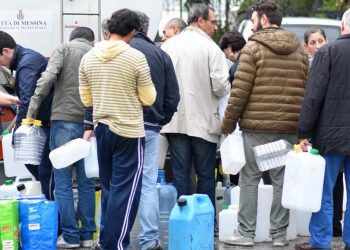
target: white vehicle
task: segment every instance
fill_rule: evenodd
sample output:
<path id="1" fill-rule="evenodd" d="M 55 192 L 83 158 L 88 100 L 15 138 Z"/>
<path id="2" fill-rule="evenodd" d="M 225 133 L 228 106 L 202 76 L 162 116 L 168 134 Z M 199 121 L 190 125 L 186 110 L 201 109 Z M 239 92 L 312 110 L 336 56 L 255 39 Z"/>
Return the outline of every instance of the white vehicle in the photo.
<path id="1" fill-rule="evenodd" d="M 284 17 L 282 20 L 282 28 L 289 30 L 295 33 L 299 39 L 301 43 L 304 43 L 304 33 L 308 28 L 313 27 L 320 27 L 324 29 L 327 38 L 329 42 L 336 40 L 340 35 L 340 27 L 341 21 L 332 19 L 321 18 L 301 17 Z M 242 33 L 243 37 L 247 40 L 252 33 L 252 24 L 251 20 L 245 19 L 240 23 L 238 31 Z"/>
<path id="2" fill-rule="evenodd" d="M 33 49 L 43 54 L 44 56 L 49 57 L 54 49 L 61 43 L 68 41 L 71 32 L 75 27 L 85 26 L 91 28 L 94 32 L 97 41 L 101 39 L 101 23 L 105 18 L 109 18 L 113 12 L 119 9 L 126 8 L 143 11 L 150 17 L 149 37 L 154 38 L 158 29 L 159 23 L 161 19 L 162 6 L 163 0 L 60 0 L 0 0 L 0 30 L 4 31 L 13 36 L 17 43 L 25 47 Z"/>

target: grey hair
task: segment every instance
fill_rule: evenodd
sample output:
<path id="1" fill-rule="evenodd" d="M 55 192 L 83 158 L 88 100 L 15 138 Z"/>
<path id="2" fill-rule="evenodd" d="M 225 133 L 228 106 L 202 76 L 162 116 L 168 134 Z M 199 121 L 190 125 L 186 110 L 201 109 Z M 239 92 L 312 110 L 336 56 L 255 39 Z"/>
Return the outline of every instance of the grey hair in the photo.
<path id="1" fill-rule="evenodd" d="M 167 25 L 172 27 L 175 26 L 178 28 L 180 32 L 187 27 L 187 24 L 183 19 L 179 18 L 174 18 L 170 20 L 167 24 Z"/>
<path id="2" fill-rule="evenodd" d="M 201 4 L 198 3 L 194 4 L 193 4 L 190 9 L 188 15 L 188 22 L 186 23 L 190 24 L 197 21 L 199 17 L 205 18 L 203 19 L 208 19 L 209 15 L 209 10 L 215 11 L 212 7 L 206 4 L 200 3 Z"/>
<path id="3" fill-rule="evenodd" d="M 345 28 L 350 30 L 350 9 L 348 9 L 343 15 L 342 20 L 344 24 Z"/>
<path id="4" fill-rule="evenodd" d="M 102 30 L 102 32 L 106 32 L 109 33 L 108 23 L 108 19 L 104 19 L 101 24 Z"/>
<path id="5" fill-rule="evenodd" d="M 145 34 L 147 34 L 148 31 L 150 18 L 144 13 L 139 11 L 135 11 L 138 17 L 140 24 L 139 28 L 136 30 Z"/>

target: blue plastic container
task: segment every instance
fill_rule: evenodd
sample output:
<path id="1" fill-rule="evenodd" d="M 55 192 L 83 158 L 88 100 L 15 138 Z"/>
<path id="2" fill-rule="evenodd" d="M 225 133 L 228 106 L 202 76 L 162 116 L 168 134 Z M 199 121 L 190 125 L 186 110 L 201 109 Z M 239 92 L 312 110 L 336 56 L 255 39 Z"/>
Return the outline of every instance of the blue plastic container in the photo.
<path id="1" fill-rule="evenodd" d="M 189 196 L 182 195 L 178 200 L 170 215 L 169 224 L 169 250 L 206 250 L 204 249 L 213 250 L 214 248 L 214 208 L 208 196 L 204 194 L 194 194 Z"/>
<path id="2" fill-rule="evenodd" d="M 168 237 L 169 233 L 168 229 L 169 223 L 169 218 L 172 210 L 176 203 L 177 196 L 177 192 L 175 187 L 171 184 L 166 182 L 165 177 L 165 171 L 163 170 L 159 170 L 158 173 L 157 188 L 159 200 L 159 239 L 162 243 L 165 248 L 168 246 Z"/>

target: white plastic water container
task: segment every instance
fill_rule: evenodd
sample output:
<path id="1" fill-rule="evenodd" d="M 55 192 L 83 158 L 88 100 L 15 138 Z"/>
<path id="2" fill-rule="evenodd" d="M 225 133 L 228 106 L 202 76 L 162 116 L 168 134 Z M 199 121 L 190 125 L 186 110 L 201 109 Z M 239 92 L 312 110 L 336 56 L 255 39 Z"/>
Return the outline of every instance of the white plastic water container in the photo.
<path id="1" fill-rule="evenodd" d="M 217 182 L 215 192 L 215 204 L 216 216 L 218 224 L 220 223 L 219 215 L 220 211 L 222 211 L 223 208 L 222 207 L 224 204 L 224 196 L 226 188 L 226 187 L 223 186 L 222 182 Z"/>
<path id="2" fill-rule="evenodd" d="M 223 209 L 219 214 L 219 222 L 220 220 L 219 229 L 219 241 L 223 241 L 227 238 L 233 236 L 234 231 L 238 230 L 238 205 L 230 205 L 227 209 Z"/>
<path id="3" fill-rule="evenodd" d="M 293 145 L 288 142 L 288 141 L 282 139 L 280 140 L 265 144 L 256 146 L 254 148 L 254 153 L 257 164 L 260 171 L 266 171 L 273 168 L 284 166 L 286 162 L 287 153 L 293 149 Z"/>
<path id="4" fill-rule="evenodd" d="M 90 150 L 89 154 L 84 158 L 84 161 L 85 173 L 88 178 L 99 177 L 99 169 L 97 151 L 97 144 L 96 137 L 92 136 L 94 137 L 90 137 L 89 142 L 91 143 Z"/>
<path id="5" fill-rule="evenodd" d="M 12 146 L 12 133 L 8 133 L 10 134 L 3 134 L 2 142 L 4 163 L 4 171 L 6 176 L 9 177 L 16 177 L 16 182 L 17 182 L 22 179 L 26 179 L 28 178 L 35 179 L 27 169 L 23 163 L 17 162 L 15 161 L 14 154 L 14 149 Z"/>
<path id="6" fill-rule="evenodd" d="M 57 169 L 63 168 L 69 166 L 74 163 L 86 157 L 90 152 L 91 143 L 81 138 L 77 138 L 77 139 L 72 140 L 59 147 L 55 149 L 50 152 L 49 157 L 51 161 L 53 166 Z"/>
<path id="7" fill-rule="evenodd" d="M 165 162 L 168 150 L 169 143 L 166 137 L 162 135 L 159 135 L 159 144 L 158 161 L 158 168 L 160 169 L 164 169 Z"/>
<path id="8" fill-rule="evenodd" d="M 296 210 L 297 228 L 297 233 L 299 236 L 303 236 L 307 237 L 311 236 L 309 229 L 309 225 L 311 218 L 312 214 L 311 212 L 297 211 Z"/>
<path id="9" fill-rule="evenodd" d="M 220 152 L 223 172 L 226 174 L 236 175 L 246 163 L 244 148 L 243 143 L 242 132 L 240 131 L 235 130 L 235 132 L 227 136 L 222 143 L 220 148 Z"/>
<path id="10" fill-rule="evenodd" d="M 26 182 L 22 182 L 18 183 L 16 182 L 14 183 L 17 187 L 18 192 L 19 190 L 19 195 L 22 197 L 34 196 L 38 196 L 42 195 L 41 184 L 39 181 L 24 181 Z"/>
<path id="11" fill-rule="evenodd" d="M 13 182 L 12 180 L 5 180 L 4 184 L 0 186 L 0 198 L 14 198 L 19 197 L 19 193 L 17 189 L 17 187 Z"/>
<path id="12" fill-rule="evenodd" d="M 308 152 L 298 152 L 293 151 L 289 152 L 287 156 L 282 197 L 282 204 L 285 208 L 309 212 L 316 212 L 320 210 L 321 204 L 323 186 L 325 169 L 325 160 L 319 153 L 317 149 L 312 149 Z"/>

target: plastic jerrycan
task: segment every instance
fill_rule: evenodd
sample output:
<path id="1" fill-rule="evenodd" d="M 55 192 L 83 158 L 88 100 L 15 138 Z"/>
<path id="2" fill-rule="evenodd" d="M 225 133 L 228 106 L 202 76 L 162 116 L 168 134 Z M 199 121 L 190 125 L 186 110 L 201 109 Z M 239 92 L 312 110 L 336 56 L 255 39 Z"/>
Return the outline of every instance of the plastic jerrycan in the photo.
<path id="1" fill-rule="evenodd" d="M 325 169 L 325 159 L 319 155 L 319 151 L 313 148 L 308 151 L 310 152 L 302 152 L 298 146 L 296 146 L 294 151 L 289 152 L 287 156 L 282 197 L 282 205 L 286 208 L 300 211 L 313 212 L 319 211 L 321 204 L 323 186 Z"/>
<path id="2" fill-rule="evenodd" d="M 14 133 L 14 151 L 15 161 L 18 162 L 25 163 L 27 164 L 32 163 L 34 156 L 33 158 L 32 151 L 33 147 L 32 142 L 32 131 L 31 127 L 32 123 L 27 119 L 22 119 L 21 125 Z"/>
<path id="3" fill-rule="evenodd" d="M 19 193 L 17 189 L 17 187 L 13 182 L 12 180 L 5 180 L 4 184 L 0 186 L 0 198 L 14 198 L 19 197 Z"/>
<path id="4" fill-rule="evenodd" d="M 218 221 L 218 223 L 220 223 L 218 219 L 219 218 L 219 214 L 222 209 L 222 207 L 224 204 L 224 196 L 226 188 L 225 186 L 224 188 L 222 182 L 217 182 L 215 192 L 215 206 L 216 218 Z"/>
<path id="5" fill-rule="evenodd" d="M 37 161 L 37 165 L 39 165 L 41 161 L 44 148 L 46 140 L 46 135 L 44 131 L 41 127 L 42 127 L 42 122 L 39 120 L 34 120 L 33 125 L 34 142 L 33 143 L 35 147 L 36 151 L 35 153 Z"/>
<path id="6" fill-rule="evenodd" d="M 99 168 L 97 152 L 97 144 L 96 137 L 92 136 L 94 137 L 90 137 L 89 141 L 91 144 L 89 153 L 84 159 L 84 161 L 85 173 L 88 178 L 97 177 L 99 177 Z"/>
<path id="7" fill-rule="evenodd" d="M 238 205 L 230 205 L 227 209 L 223 209 L 219 214 L 219 218 L 220 222 L 219 227 L 219 241 L 223 241 L 227 238 L 231 236 L 233 236 L 234 231 L 239 229 L 238 228 Z"/>
<path id="8" fill-rule="evenodd" d="M 168 247 L 169 224 L 169 220 L 171 212 L 176 203 L 177 196 L 177 192 L 175 187 L 171 184 L 167 183 L 165 179 L 165 170 L 158 170 L 157 190 L 158 194 L 159 204 L 159 239 L 162 243 L 164 247 Z"/>
<path id="9" fill-rule="evenodd" d="M 204 194 L 194 194 L 192 195 L 181 195 L 171 213 L 169 223 L 169 250 L 214 250 L 214 208 L 208 196 Z"/>

